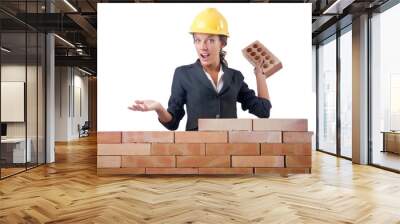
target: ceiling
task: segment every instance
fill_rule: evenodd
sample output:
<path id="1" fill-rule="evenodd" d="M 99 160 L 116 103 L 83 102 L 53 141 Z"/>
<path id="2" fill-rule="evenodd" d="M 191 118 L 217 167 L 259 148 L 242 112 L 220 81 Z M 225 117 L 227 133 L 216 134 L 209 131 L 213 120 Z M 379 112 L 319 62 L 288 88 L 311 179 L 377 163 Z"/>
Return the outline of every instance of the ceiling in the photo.
<path id="1" fill-rule="evenodd" d="M 110 0 L 47 0 L 48 4 L 46 9 L 46 0 L 25 1 L 17 0 L 0 0 L 0 21 L 2 32 L 7 33 L 4 38 L 9 38 L 8 42 L 14 42 L 14 47 L 23 46 L 25 40 L 22 36 L 21 31 L 25 31 L 27 28 L 32 31 L 47 32 L 55 32 L 60 38 L 55 38 L 56 50 L 56 65 L 63 66 L 78 66 L 96 74 L 97 60 L 97 3 L 106 3 L 104 2 L 121 3 L 154 2 L 164 3 L 169 2 L 182 2 L 180 1 L 168 1 Z M 338 20 L 348 17 L 351 24 L 351 17 L 361 13 L 376 8 L 389 0 L 338 0 L 339 4 L 334 5 L 336 0 L 266 0 L 263 1 L 255 0 L 253 1 L 228 1 L 231 2 L 258 2 L 281 3 L 312 3 L 312 35 L 314 44 L 335 32 L 335 26 Z M 28 44 L 28 53 L 34 45 L 34 44 Z M 200 1 L 203 2 L 219 2 L 217 1 Z M 344 22 L 340 25 L 345 26 L 347 22 Z M 187 2 L 200 2 L 198 1 L 184 1 Z"/>

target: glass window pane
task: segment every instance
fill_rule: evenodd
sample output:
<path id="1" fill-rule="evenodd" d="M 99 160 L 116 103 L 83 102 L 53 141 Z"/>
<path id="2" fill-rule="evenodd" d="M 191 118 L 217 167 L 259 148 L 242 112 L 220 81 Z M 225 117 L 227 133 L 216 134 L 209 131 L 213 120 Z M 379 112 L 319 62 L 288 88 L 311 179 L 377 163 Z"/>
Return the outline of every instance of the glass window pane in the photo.
<path id="1" fill-rule="evenodd" d="M 398 21 L 400 21 L 400 3 L 392 8 L 380 14 L 374 15 L 371 20 L 372 30 L 372 75 L 371 79 L 372 89 L 372 100 L 371 98 L 372 109 L 371 113 L 372 119 L 372 163 L 393 169 L 400 170 L 400 113 L 399 109 L 400 95 L 400 64 L 398 60 L 400 57 L 400 34 L 398 31 Z"/>
<path id="2" fill-rule="evenodd" d="M 27 109 L 27 141 L 29 145 L 28 150 L 30 147 L 30 157 L 27 164 L 27 167 L 30 168 L 34 167 L 38 165 L 38 72 L 39 74 L 38 65 L 39 61 L 38 52 L 39 39 L 38 34 L 35 30 L 28 29 L 27 32 Z M 40 12 L 39 7 L 38 0 L 33 2 L 27 2 L 27 7 L 26 12 L 31 14 Z M 37 17 L 30 17 L 29 20 L 34 24 L 38 23 Z"/>
<path id="3" fill-rule="evenodd" d="M 1 55 L 0 61 L 1 71 L 1 112 L 2 140 L 0 146 L 0 178 L 2 178 L 41 164 L 45 162 L 45 68 L 46 53 L 45 52 L 45 35 L 35 30 L 34 25 L 39 21 L 35 21 L 38 17 L 32 15 L 35 13 L 45 13 L 45 0 L 38 1 L 0 1 L 0 7 L 19 16 L 23 16 L 24 13 L 29 13 L 27 19 L 31 22 L 32 26 L 27 26 L 22 22 L 12 18 L 0 11 L 0 18 L 6 22 L 0 23 L 0 33 Z"/>
<path id="4" fill-rule="evenodd" d="M 45 49 L 45 35 L 39 32 L 38 39 L 39 37 L 38 43 L 39 41 L 38 50 L 38 61 L 39 59 L 38 68 L 38 79 L 37 77 L 38 85 L 38 164 L 42 164 L 45 163 L 45 106 L 45 62 L 46 58 Z"/>
<path id="5" fill-rule="evenodd" d="M 19 33 L 3 33 L 1 35 L 1 47 L 8 50 L 1 50 L 1 121 L 3 130 L 1 144 L 1 169 L 2 178 L 25 170 L 26 160 L 29 155 L 26 150 L 26 131 L 25 108 L 26 74 L 26 34 L 21 32 Z"/>
<path id="6" fill-rule="evenodd" d="M 27 83 L 26 81 L 27 89 L 27 109 L 27 132 L 28 152 L 30 151 L 27 165 L 28 168 L 33 167 L 37 165 L 37 156 L 38 158 L 37 149 L 37 134 L 38 130 L 37 119 L 37 83 L 38 65 L 37 67 L 38 59 L 38 52 L 37 45 L 38 37 L 36 32 L 28 32 L 27 35 L 28 40 L 27 41 L 28 47 L 27 54 Z"/>
<path id="7" fill-rule="evenodd" d="M 351 158 L 352 156 L 352 34 L 351 30 L 340 36 L 340 76 L 340 109 L 341 131 L 341 155 Z"/>
<path id="8" fill-rule="evenodd" d="M 318 109 L 319 113 L 318 130 L 319 131 L 318 136 L 319 149 L 322 150 L 333 153 L 336 153 L 336 40 L 335 39 L 323 45 L 320 45 L 318 49 L 318 63 L 319 67 L 318 74 L 318 102 Z"/>

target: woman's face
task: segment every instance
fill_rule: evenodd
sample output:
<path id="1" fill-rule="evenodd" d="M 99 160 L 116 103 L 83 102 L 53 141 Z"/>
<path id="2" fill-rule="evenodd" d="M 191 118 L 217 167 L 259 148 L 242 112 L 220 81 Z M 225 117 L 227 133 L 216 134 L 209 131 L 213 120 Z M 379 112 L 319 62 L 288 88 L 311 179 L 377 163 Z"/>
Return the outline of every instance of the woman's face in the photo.
<path id="1" fill-rule="evenodd" d="M 194 36 L 194 42 L 197 53 L 201 63 L 204 67 L 214 66 L 218 66 L 220 62 L 220 59 L 219 54 L 223 46 L 218 35 L 203 34 L 199 33 L 195 33 Z"/>

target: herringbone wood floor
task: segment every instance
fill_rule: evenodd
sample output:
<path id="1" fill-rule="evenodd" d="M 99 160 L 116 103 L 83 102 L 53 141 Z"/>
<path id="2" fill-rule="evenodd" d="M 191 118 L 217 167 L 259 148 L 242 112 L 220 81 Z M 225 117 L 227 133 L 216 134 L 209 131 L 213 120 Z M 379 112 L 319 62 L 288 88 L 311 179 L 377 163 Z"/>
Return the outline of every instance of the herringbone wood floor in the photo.
<path id="1" fill-rule="evenodd" d="M 0 181 L 0 223 L 179 223 L 374 223 L 400 223 L 400 175 L 371 167 L 354 165 L 349 161 L 337 158 L 321 153 L 314 153 L 312 174 L 282 176 L 276 175 L 254 176 L 175 176 L 171 177 L 161 176 L 139 176 L 97 177 L 96 172 L 96 140 L 92 137 L 65 145 L 57 145 L 56 150 L 57 163 L 40 167 L 7 179 Z"/>

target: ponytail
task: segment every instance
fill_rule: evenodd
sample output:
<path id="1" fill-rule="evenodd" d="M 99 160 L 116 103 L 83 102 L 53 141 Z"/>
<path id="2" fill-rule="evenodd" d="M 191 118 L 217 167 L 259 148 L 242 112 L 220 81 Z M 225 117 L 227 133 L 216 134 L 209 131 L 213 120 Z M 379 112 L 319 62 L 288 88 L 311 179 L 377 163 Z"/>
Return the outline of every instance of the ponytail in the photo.
<path id="1" fill-rule="evenodd" d="M 226 67 L 228 67 L 228 64 L 225 58 L 225 57 L 227 53 L 227 52 L 221 49 L 220 54 L 219 52 L 220 59 L 220 63 Z M 227 36 L 221 35 L 219 35 L 220 40 L 223 46 L 226 46 L 227 44 Z"/>

